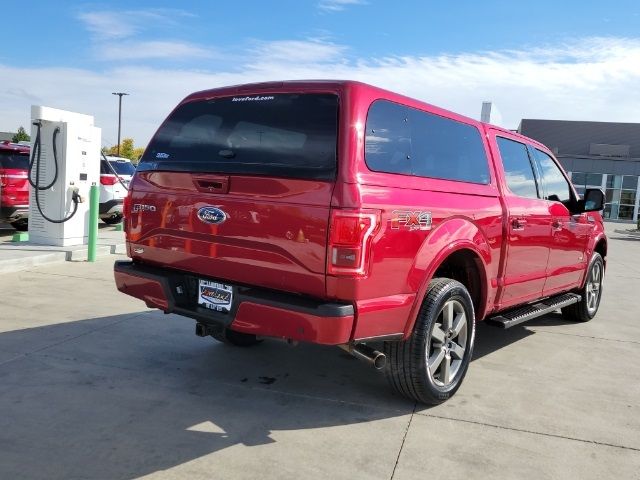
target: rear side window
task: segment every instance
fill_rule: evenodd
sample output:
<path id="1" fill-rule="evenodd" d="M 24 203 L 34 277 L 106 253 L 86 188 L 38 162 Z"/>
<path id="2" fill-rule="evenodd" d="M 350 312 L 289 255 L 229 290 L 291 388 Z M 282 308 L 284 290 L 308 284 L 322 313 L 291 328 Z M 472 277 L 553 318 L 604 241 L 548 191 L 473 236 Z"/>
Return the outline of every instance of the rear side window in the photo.
<path id="1" fill-rule="evenodd" d="M 328 180 L 335 179 L 338 118 L 338 97 L 333 94 L 269 94 L 219 98 L 189 102 L 178 107 L 164 123 L 147 148 L 138 166 L 139 171 L 154 170 L 213 172 Z"/>
<path id="2" fill-rule="evenodd" d="M 524 144 L 501 137 L 496 137 L 503 165 L 507 185 L 510 191 L 516 195 L 521 197 L 532 198 L 539 198 L 532 164 L 530 160 L 527 148 Z"/>
<path id="3" fill-rule="evenodd" d="M 365 161 L 371 170 L 385 172 L 485 184 L 489 183 L 490 179 L 486 154 L 478 128 L 443 117 L 383 100 L 373 102 L 368 114 L 366 128 Z"/>
<path id="4" fill-rule="evenodd" d="M 29 166 L 29 154 L 25 153 L 4 152 L 0 152 L 0 168 L 7 169 L 11 169 L 28 170 Z"/>
<path id="5" fill-rule="evenodd" d="M 532 148 L 544 185 L 544 199 L 566 203 L 571 201 L 571 196 L 569 184 L 559 168 L 551 157 L 538 149 Z"/>

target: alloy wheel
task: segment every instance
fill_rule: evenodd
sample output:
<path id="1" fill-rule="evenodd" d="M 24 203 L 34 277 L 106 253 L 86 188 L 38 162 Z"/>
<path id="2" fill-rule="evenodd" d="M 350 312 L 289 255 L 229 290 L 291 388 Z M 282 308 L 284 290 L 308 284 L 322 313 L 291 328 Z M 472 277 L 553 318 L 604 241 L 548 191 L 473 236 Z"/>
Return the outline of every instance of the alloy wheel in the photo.
<path id="1" fill-rule="evenodd" d="M 447 386 L 453 382 L 462 365 L 467 345 L 467 317 L 462 304 L 454 299 L 450 299 L 444 305 L 439 313 L 433 326 L 427 347 L 427 370 L 434 383 L 441 387 Z"/>
<path id="2" fill-rule="evenodd" d="M 601 291 L 602 277 L 602 264 L 596 261 L 593 264 L 591 269 L 586 287 L 586 292 L 587 309 L 590 315 L 593 315 L 598 308 Z"/>

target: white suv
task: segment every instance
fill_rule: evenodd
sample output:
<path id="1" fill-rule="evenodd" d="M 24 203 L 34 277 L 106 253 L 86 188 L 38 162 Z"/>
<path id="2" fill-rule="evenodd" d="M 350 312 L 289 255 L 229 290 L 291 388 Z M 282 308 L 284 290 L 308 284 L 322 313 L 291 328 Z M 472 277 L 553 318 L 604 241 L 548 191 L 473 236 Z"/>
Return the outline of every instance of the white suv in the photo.
<path id="1" fill-rule="evenodd" d="M 123 213 L 123 201 L 127 193 L 128 186 L 136 169 L 129 159 L 111 156 L 107 156 L 101 160 L 100 181 L 100 199 L 99 216 L 106 224 L 116 224 L 122 221 Z"/>

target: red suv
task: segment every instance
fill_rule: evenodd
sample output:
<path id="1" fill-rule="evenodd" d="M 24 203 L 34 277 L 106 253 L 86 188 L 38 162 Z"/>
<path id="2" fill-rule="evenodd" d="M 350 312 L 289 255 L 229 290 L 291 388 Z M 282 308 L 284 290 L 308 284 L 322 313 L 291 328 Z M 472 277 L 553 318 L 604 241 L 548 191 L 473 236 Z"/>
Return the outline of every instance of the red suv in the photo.
<path id="1" fill-rule="evenodd" d="M 30 146 L 5 141 L 0 143 L 0 221 L 10 222 L 15 229 L 22 231 L 28 230 L 28 223 L 29 190 L 28 177 Z"/>
<path id="2" fill-rule="evenodd" d="M 339 346 L 383 369 L 394 389 L 423 403 L 439 403 L 453 395 L 461 383 L 472 355 L 476 321 L 485 320 L 504 328 L 560 308 L 569 319 L 584 321 L 593 318 L 599 306 L 607 246 L 600 214 L 604 198 L 601 190 L 587 190 L 582 200 L 547 147 L 515 133 L 476 121 L 431 105 L 361 83 L 346 81 L 304 81 L 245 85 L 193 93 L 181 102 L 157 131 L 140 162 L 124 206 L 128 254 L 132 260 L 115 262 L 115 280 L 120 291 L 144 300 L 148 306 L 194 318 L 197 334 L 238 345 L 255 345 L 264 336 Z"/>

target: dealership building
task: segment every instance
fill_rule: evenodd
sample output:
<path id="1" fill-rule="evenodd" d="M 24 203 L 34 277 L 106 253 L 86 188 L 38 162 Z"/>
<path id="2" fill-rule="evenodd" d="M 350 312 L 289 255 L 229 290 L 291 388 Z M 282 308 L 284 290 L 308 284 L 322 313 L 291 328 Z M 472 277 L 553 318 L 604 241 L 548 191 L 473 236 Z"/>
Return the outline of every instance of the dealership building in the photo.
<path id="1" fill-rule="evenodd" d="M 600 188 L 605 192 L 606 202 L 604 212 L 605 217 L 612 220 L 637 221 L 639 217 L 640 187 L 638 180 L 640 173 L 640 123 L 621 123 L 523 119 L 518 129 L 519 132 L 542 143 L 552 150 L 570 176 L 578 192 L 582 194 L 586 188 L 594 187 Z"/>

